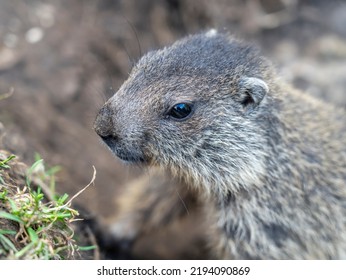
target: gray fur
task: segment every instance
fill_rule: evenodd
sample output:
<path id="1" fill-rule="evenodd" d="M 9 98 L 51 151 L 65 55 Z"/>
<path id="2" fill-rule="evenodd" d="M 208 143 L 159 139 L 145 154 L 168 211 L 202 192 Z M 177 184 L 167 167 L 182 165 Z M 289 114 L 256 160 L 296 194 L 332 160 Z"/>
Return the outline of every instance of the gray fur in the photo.
<path id="1" fill-rule="evenodd" d="M 278 79 L 270 63 L 253 47 L 218 32 L 208 32 L 187 37 L 164 49 L 150 52 L 139 61 L 132 71 L 128 79 L 114 96 L 104 105 L 95 121 L 95 130 L 106 142 L 114 154 L 126 161 L 161 167 L 184 182 L 188 188 L 200 190 L 199 197 L 205 207 L 204 215 L 208 216 L 209 237 L 216 258 L 259 259 L 337 259 L 346 258 L 346 120 L 344 112 L 293 89 Z M 193 114 L 185 120 L 177 121 L 167 114 L 172 106 L 183 101 L 193 104 Z"/>

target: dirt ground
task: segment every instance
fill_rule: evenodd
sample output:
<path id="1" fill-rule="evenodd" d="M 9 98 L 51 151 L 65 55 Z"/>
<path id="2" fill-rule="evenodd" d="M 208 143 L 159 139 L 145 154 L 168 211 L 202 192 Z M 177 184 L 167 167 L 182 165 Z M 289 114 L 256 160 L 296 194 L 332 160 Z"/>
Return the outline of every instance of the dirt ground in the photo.
<path id="1" fill-rule="evenodd" d="M 114 202 L 125 183 L 139 175 L 142 171 L 120 164 L 100 142 L 91 127 L 97 111 L 125 80 L 134 62 L 144 53 L 173 42 L 184 35 L 211 28 L 217 28 L 258 44 L 266 55 L 276 64 L 283 78 L 313 95 L 346 108 L 346 1 L 300 0 L 222 0 L 210 1 L 156 0 L 128 1 L 86 0 L 0 0 L 0 97 L 13 90 L 13 95 L 0 101 L 0 120 L 6 128 L 6 133 L 2 140 L 4 147 L 18 155 L 28 164 L 32 163 L 36 152 L 40 154 L 49 165 L 60 165 L 62 169 L 57 187 L 59 192 L 75 193 L 91 180 L 93 164 L 98 171 L 95 186 L 78 198 L 78 203 L 99 219 L 101 223 L 109 223 L 116 210 Z M 187 245 L 196 242 L 193 238 L 178 238 L 192 230 L 191 225 L 183 223 L 184 230 L 176 227 L 157 240 L 155 232 L 144 237 L 137 247 L 135 256 L 139 258 L 203 258 L 201 251 L 186 250 Z M 165 243 L 173 238 L 177 240 L 174 245 Z"/>

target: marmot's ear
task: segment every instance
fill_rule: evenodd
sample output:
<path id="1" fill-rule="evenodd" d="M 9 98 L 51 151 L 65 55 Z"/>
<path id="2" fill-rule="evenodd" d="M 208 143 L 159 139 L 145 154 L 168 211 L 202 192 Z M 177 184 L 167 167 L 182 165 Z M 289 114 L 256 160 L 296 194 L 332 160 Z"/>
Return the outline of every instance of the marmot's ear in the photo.
<path id="1" fill-rule="evenodd" d="M 242 106 L 244 110 L 244 112 L 250 112 L 259 105 L 269 90 L 268 85 L 262 80 L 258 78 L 250 77 L 242 77 L 239 82 L 239 91 L 236 96 L 236 101 L 238 101 Z"/>

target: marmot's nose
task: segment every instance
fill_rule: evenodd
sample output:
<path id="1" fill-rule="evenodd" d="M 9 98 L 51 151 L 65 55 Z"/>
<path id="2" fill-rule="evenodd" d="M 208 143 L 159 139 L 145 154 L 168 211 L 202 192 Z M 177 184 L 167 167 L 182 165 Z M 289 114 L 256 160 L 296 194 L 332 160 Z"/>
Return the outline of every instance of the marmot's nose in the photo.
<path id="1" fill-rule="evenodd" d="M 106 139 L 110 137 L 114 138 L 113 131 L 113 127 L 112 116 L 111 111 L 107 103 L 100 109 L 100 110 L 98 114 L 95 119 L 93 127 L 95 131 L 102 139 Z"/>

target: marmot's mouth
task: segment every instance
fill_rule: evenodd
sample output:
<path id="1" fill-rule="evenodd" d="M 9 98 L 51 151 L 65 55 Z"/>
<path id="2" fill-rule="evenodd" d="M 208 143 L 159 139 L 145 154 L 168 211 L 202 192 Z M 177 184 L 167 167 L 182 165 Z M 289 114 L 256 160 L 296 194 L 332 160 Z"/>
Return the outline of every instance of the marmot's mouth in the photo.
<path id="1" fill-rule="evenodd" d="M 146 163 L 146 160 L 142 157 L 131 154 L 123 154 L 113 150 L 112 151 L 118 158 L 126 163 Z"/>
<path id="2" fill-rule="evenodd" d="M 113 151 L 113 150 L 115 147 L 116 143 L 116 139 L 111 135 L 104 136 L 100 135 L 99 135 L 105 144 Z"/>
<path id="3" fill-rule="evenodd" d="M 133 164 L 142 163 L 148 163 L 149 161 L 143 156 L 141 152 L 136 152 L 135 150 L 129 149 L 120 143 L 119 142 L 116 138 L 110 135 L 111 136 L 101 136 L 101 137 L 103 141 L 111 151 L 114 155 L 124 162 L 127 163 Z"/>

